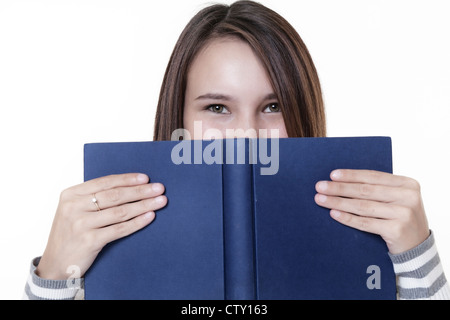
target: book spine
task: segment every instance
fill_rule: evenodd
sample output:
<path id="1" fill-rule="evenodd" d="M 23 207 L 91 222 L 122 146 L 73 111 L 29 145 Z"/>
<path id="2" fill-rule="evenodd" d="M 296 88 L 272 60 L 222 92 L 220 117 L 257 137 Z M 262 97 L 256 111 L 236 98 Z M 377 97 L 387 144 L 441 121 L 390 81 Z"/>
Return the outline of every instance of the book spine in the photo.
<path id="1" fill-rule="evenodd" d="M 249 161 L 245 161 L 242 165 L 242 155 L 249 159 L 249 149 L 251 145 L 248 139 L 230 139 L 225 142 L 225 148 L 224 159 L 227 158 L 223 165 L 223 198 L 224 254 L 225 286 L 225 300 L 252 300 L 256 299 L 254 253 L 253 185 L 252 166 Z M 230 163 L 231 159 L 237 157 L 237 160 Z"/>

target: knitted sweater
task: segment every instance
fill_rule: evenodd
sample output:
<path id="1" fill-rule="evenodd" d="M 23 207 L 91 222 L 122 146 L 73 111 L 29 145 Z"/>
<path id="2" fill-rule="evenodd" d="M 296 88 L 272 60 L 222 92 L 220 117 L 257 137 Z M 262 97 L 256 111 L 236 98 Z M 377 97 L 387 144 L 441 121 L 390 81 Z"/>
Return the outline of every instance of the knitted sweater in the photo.
<path id="1" fill-rule="evenodd" d="M 450 287 L 445 277 L 437 250 L 433 234 L 431 232 L 429 238 L 415 248 L 396 255 L 389 254 L 397 277 L 397 297 L 402 300 L 421 299 L 450 300 Z M 49 280 L 40 278 L 36 273 L 36 268 L 40 260 L 40 257 L 33 259 L 30 269 L 30 274 L 27 281 L 23 298 L 29 300 L 44 299 L 67 300 L 84 298 L 84 283 L 83 279 L 77 279 L 77 281 L 69 280 Z"/>

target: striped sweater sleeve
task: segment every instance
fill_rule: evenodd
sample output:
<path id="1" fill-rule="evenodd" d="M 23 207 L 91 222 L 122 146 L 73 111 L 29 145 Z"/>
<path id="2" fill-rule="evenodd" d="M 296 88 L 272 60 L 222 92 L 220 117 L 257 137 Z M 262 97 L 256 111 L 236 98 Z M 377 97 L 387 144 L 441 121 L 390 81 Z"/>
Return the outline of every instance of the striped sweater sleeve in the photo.
<path id="1" fill-rule="evenodd" d="M 84 292 L 83 287 L 84 283 L 83 279 L 51 280 L 40 278 L 36 273 L 36 268 L 41 258 L 39 257 L 32 260 L 30 271 L 25 287 L 25 291 L 23 295 L 23 300 L 66 300 L 83 299 Z"/>
<path id="2" fill-rule="evenodd" d="M 450 288 L 445 276 L 440 260 L 432 231 L 429 238 L 418 246 L 405 252 L 398 254 L 389 254 L 393 264 L 395 273 L 397 277 L 397 287 L 398 299 L 403 300 L 416 300 L 420 299 L 443 300 L 450 300 Z"/>

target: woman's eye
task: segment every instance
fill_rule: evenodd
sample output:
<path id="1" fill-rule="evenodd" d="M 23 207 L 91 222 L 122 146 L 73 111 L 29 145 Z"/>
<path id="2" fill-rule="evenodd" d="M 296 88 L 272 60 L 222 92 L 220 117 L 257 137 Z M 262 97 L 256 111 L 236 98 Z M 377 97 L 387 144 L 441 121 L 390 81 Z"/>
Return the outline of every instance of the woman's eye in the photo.
<path id="1" fill-rule="evenodd" d="M 215 113 L 221 114 L 228 113 L 229 113 L 225 106 L 221 105 L 210 105 L 207 109 Z"/>
<path id="2" fill-rule="evenodd" d="M 265 109 L 264 112 L 267 113 L 280 112 L 280 108 L 278 104 L 279 103 L 271 103 L 273 104 L 269 104 Z"/>

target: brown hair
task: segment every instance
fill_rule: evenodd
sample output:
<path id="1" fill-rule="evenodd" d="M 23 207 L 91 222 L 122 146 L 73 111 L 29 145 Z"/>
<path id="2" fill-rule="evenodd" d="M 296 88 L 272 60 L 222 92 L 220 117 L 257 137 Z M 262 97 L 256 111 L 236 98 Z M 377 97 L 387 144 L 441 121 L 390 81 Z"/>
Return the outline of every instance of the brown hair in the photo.
<path id="1" fill-rule="evenodd" d="M 326 124 L 324 107 L 318 75 L 308 50 L 297 32 L 285 19 L 275 12 L 258 3 L 251 1 L 238 1 L 230 5 L 212 5 L 202 10 L 193 17 L 180 36 L 176 44 L 167 67 L 162 85 L 156 114 L 154 132 L 154 140 L 170 140 L 173 131 L 183 127 L 183 113 L 187 76 L 191 62 L 202 47 L 209 41 L 222 37 L 237 37 L 247 42 L 261 60 L 265 66 L 281 108 L 288 136 L 293 137 L 326 137 Z"/>

